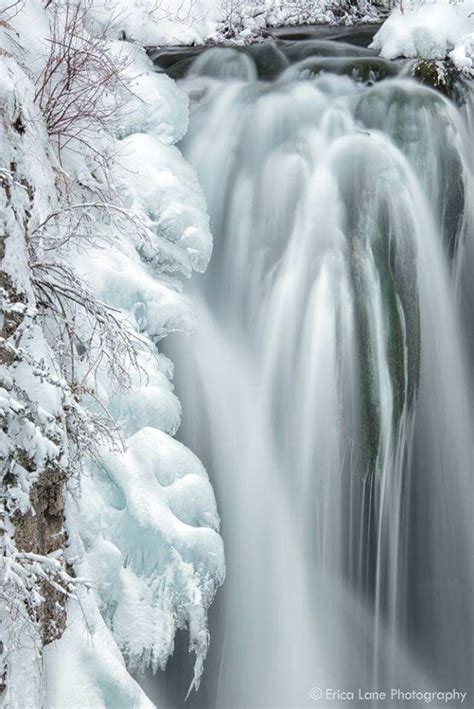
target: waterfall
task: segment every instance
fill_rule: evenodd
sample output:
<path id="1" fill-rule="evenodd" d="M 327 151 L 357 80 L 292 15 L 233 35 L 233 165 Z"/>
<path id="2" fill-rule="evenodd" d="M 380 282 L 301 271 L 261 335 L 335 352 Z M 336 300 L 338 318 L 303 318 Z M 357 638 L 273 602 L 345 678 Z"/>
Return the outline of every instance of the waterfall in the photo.
<path id="1" fill-rule="evenodd" d="M 176 364 L 176 386 L 184 411 L 180 438 L 203 460 L 216 487 L 229 572 L 211 623 L 211 648 L 202 689 L 188 703 L 208 709 L 248 709 L 259 707 L 409 706 L 398 696 L 384 704 L 356 699 L 359 692 L 398 689 L 433 692 L 454 689 L 471 692 L 474 578 L 472 503 L 472 328 L 464 313 L 472 298 L 473 189 L 470 159 L 472 102 L 467 92 L 455 103 L 408 77 L 404 65 L 381 61 L 365 49 L 331 41 L 310 40 L 266 45 L 258 50 L 212 49 L 197 56 L 180 85 L 191 99 L 191 127 L 181 149 L 195 168 L 208 201 L 215 244 L 209 272 L 189 288 L 198 311 L 199 331 L 191 337 L 172 336 L 165 347 Z M 177 669 L 179 690 L 161 687 L 161 706 L 180 706 L 185 680 Z M 356 693 L 352 703 L 337 691 Z"/>

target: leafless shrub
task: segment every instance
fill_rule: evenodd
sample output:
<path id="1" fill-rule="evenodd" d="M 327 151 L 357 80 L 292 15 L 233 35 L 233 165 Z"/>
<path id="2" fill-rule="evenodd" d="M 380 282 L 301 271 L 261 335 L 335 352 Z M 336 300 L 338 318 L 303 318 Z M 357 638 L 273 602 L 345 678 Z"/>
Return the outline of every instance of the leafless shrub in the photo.
<path id="1" fill-rule="evenodd" d="M 25 4 L 26 0 L 13 0 L 4 7 L 0 8 L 0 23 L 4 25 L 10 22 L 23 8 Z"/>
<path id="2" fill-rule="evenodd" d="M 68 435 L 74 445 L 77 461 L 84 452 L 91 455 L 91 439 L 106 439 L 109 445 L 116 444 L 118 429 L 101 403 L 94 382 L 98 371 L 107 370 L 111 382 L 118 387 L 127 388 L 131 383 L 131 372 L 140 372 L 138 355 L 143 342 L 122 314 L 99 300 L 64 258 L 69 249 L 110 246 L 112 241 L 130 235 L 138 244 L 148 240 L 148 228 L 134 213 L 114 203 L 113 183 L 109 178 L 109 155 L 105 152 L 104 141 L 96 140 L 97 135 L 107 135 L 113 130 L 118 96 L 128 91 L 122 76 L 127 64 L 115 61 L 108 51 L 109 24 L 89 34 L 91 0 L 52 0 L 47 3 L 51 16 L 50 51 L 43 71 L 37 82 L 35 100 L 44 117 L 49 135 L 56 142 L 59 158 L 65 149 L 80 152 L 92 166 L 99 166 L 103 179 L 80 189 L 80 196 L 92 196 L 91 201 L 77 201 L 77 185 L 70 185 L 66 172 L 57 199 L 58 207 L 28 233 L 32 278 L 44 331 L 55 353 L 60 375 L 64 378 L 72 394 L 72 401 L 67 404 Z M 96 402 L 88 415 L 80 404 L 84 398 Z M 111 14 L 108 22 L 112 27 L 118 19 Z"/>
<path id="3" fill-rule="evenodd" d="M 196 23 L 200 18 L 196 12 L 195 6 L 193 2 L 188 2 L 185 0 L 176 4 L 176 6 L 171 12 L 169 8 L 165 8 L 160 0 L 156 0 L 150 8 L 150 17 L 155 23 L 165 19 L 179 23 L 189 25 Z"/>
<path id="4" fill-rule="evenodd" d="M 132 232 L 141 243 L 148 243 L 151 236 L 148 226 L 134 212 L 111 202 L 92 201 L 62 206 L 57 210 L 48 215 L 46 219 L 32 230 L 29 235 L 29 242 L 34 254 L 34 249 L 39 248 L 44 251 L 57 250 L 74 240 L 76 248 L 83 248 L 95 244 L 110 244 L 114 234 L 118 235 Z M 101 234 L 97 226 L 101 220 L 105 221 L 107 228 L 106 233 Z"/>
<path id="5" fill-rule="evenodd" d="M 87 18 L 93 0 L 52 0 L 49 4 L 51 16 L 50 50 L 44 70 L 37 80 L 35 100 L 43 115 L 49 135 L 56 140 L 59 154 L 67 145 L 73 149 L 86 150 L 97 155 L 95 136 L 109 129 L 117 109 L 115 97 L 127 90 L 122 78 L 123 63 L 116 63 L 107 50 L 107 26 L 91 35 L 86 31 Z"/>
<path id="6" fill-rule="evenodd" d="M 137 351 L 140 340 L 118 311 L 103 303 L 88 289 L 80 277 L 66 263 L 46 261 L 32 264 L 33 283 L 38 295 L 38 306 L 46 310 L 52 318 L 62 342 L 67 344 L 67 349 L 62 351 L 60 356 L 62 373 L 67 375 L 68 382 L 77 396 L 81 396 L 88 377 L 105 364 L 113 381 L 119 382 L 122 387 L 127 388 L 130 384 L 130 369 L 138 368 Z M 86 361 L 85 372 L 76 372 L 75 364 L 77 360 Z"/>
<path id="7" fill-rule="evenodd" d="M 245 4 L 244 0 L 219 0 L 219 8 L 221 15 L 221 20 L 222 32 L 227 39 L 231 39 L 235 37 L 238 32 L 243 28 L 242 24 Z"/>
<path id="8" fill-rule="evenodd" d="M 94 402 L 94 410 L 89 421 L 80 406 L 68 405 L 68 418 L 70 435 L 79 451 L 91 452 L 89 426 L 95 430 L 94 438 L 115 445 L 118 428 L 100 401 L 93 383 L 97 372 L 106 368 L 111 382 L 118 388 L 125 389 L 131 387 L 131 371 L 138 377 L 143 376 L 139 362 L 139 353 L 145 346 L 141 338 L 120 312 L 99 300 L 73 269 L 56 255 L 71 246 L 75 249 L 86 249 L 92 246 L 110 248 L 112 242 L 131 233 L 138 245 L 148 243 L 149 233 L 147 226 L 131 211 L 114 204 L 98 202 L 84 202 L 61 208 L 51 214 L 32 231 L 29 240 L 31 259 L 32 281 L 47 337 L 54 349 L 59 369 L 58 374 L 66 379 L 74 400 L 78 405 L 85 397 Z M 98 226 L 102 221 L 106 223 L 102 233 Z"/>

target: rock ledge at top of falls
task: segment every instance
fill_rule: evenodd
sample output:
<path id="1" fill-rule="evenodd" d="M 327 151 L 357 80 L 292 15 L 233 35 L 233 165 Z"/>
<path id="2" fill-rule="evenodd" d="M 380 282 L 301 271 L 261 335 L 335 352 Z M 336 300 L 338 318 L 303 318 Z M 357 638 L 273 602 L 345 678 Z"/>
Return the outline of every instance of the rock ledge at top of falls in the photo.
<path id="1" fill-rule="evenodd" d="M 357 28 L 306 28 L 303 36 L 294 40 L 294 35 L 282 33 L 279 39 L 274 38 L 244 46 L 210 45 L 203 47 L 170 47 L 162 49 L 157 48 L 149 50 L 149 55 L 158 69 L 176 80 L 204 71 L 209 76 L 250 80 L 277 81 L 283 76 L 297 80 L 310 79 L 324 73 L 346 75 L 359 83 L 370 84 L 396 76 L 409 76 L 459 104 L 464 103 L 471 82 L 448 60 L 416 59 L 400 59 L 392 60 L 379 56 L 375 50 L 367 46 L 375 30 L 366 26 Z M 234 58 L 224 67 L 216 52 L 226 53 Z M 233 74 L 230 69 L 231 64 L 237 73 Z"/>

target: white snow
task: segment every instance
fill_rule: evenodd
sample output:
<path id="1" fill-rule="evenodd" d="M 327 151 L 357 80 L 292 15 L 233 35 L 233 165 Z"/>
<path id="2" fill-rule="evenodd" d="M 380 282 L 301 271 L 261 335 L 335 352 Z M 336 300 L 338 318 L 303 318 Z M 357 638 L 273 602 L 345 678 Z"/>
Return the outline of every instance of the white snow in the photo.
<path id="1" fill-rule="evenodd" d="M 126 0 L 95 0 L 92 15 L 99 24 L 109 26 L 116 36 L 123 34 L 128 38 L 146 46 L 202 44 L 204 40 L 216 30 L 219 14 L 219 0 L 182 0 L 178 3 L 174 0 L 134 0 L 133 4 Z"/>
<path id="2" fill-rule="evenodd" d="M 211 255 L 212 243 L 206 206 L 194 172 L 173 144 L 187 131 L 188 102 L 169 78 L 156 74 L 143 52 L 135 50 L 132 58 L 128 46 L 124 47 L 132 59 L 126 70 L 131 96 L 118 112 L 117 137 L 111 174 L 124 207 L 147 228 L 145 236 L 138 240 L 136 235 L 118 239 L 112 249 L 102 246 L 68 253 L 95 293 L 123 314 L 144 339 L 144 349 L 138 360 L 143 372 L 133 373 L 129 392 L 111 390 L 106 371 L 100 372 L 100 387 L 110 412 L 123 422 L 124 447 L 113 452 L 103 449 L 101 465 L 91 467 L 91 478 L 84 481 L 77 503 L 68 506 L 82 546 L 77 567 L 80 575 L 93 581 L 92 591 L 103 618 L 130 669 L 163 668 L 174 647 L 174 636 L 177 628 L 190 628 L 190 646 L 197 655 L 193 684 L 198 685 L 209 641 L 206 612 L 224 575 L 224 559 L 213 492 L 203 468 L 193 454 L 171 438 L 179 426 L 181 410 L 170 381 L 172 370 L 165 358 L 151 354 L 159 340 L 173 330 L 192 331 L 197 325 L 192 304 L 177 280 L 165 274 L 180 272 L 190 278 L 192 270 L 204 271 Z M 49 673 L 62 675 L 61 639 L 57 655 L 48 651 Z M 70 166 L 79 173 L 87 170 L 75 157 Z M 103 706 L 118 706 L 109 693 Z M 56 696 L 67 690 L 59 684 Z"/>
<path id="3" fill-rule="evenodd" d="M 375 36 L 371 47 L 379 51 L 382 56 L 389 59 L 400 57 L 440 60 L 450 57 L 456 67 L 467 76 L 474 76 L 474 2 L 470 1 L 452 4 L 445 0 L 436 0 L 404 9 L 396 8 Z"/>
<path id="4" fill-rule="evenodd" d="M 206 211 L 206 205 L 193 168 L 187 164 L 176 147 L 163 145 L 152 135 L 139 133 L 122 141 L 123 153 L 119 158 L 122 165 L 127 166 L 121 172 L 117 179 L 135 198 L 135 208 L 143 211 L 150 221 L 150 225 L 153 235 L 151 243 L 144 246 L 146 257 L 153 260 L 158 256 L 162 264 L 175 260 L 175 265 L 171 270 L 179 269 L 189 277 L 193 270 L 203 272 L 209 263 L 212 247 L 212 239 L 209 228 L 209 218 Z M 171 250 L 168 260 L 166 250 Z"/>
<path id="5" fill-rule="evenodd" d="M 50 709 L 76 709 L 108 707 L 119 709 L 150 709 L 154 706 L 128 672 L 122 656 L 100 613 L 93 597 L 83 590 L 77 600 L 68 601 L 68 626 L 61 640 L 55 642 L 47 647 L 45 655 L 46 677 L 46 706 Z"/>
<path id="6" fill-rule="evenodd" d="M 370 23 L 380 21 L 382 9 L 388 6 L 388 1 L 381 0 L 375 5 L 368 0 L 357 0 L 342 8 L 339 0 L 262 0 L 255 2 L 244 0 L 183 0 L 178 3 L 174 0 L 136 0 L 132 3 L 122 0 L 95 0 L 94 5 L 94 16 L 101 25 L 108 24 L 117 37 L 122 33 L 129 39 L 135 40 L 146 46 L 200 45 L 208 41 L 229 42 L 237 44 L 246 44 L 260 37 L 266 30 L 283 25 L 338 24 Z M 109 11 L 112 3 L 115 9 L 113 14 Z"/>
<path id="7" fill-rule="evenodd" d="M 118 137 L 122 138 L 133 133 L 145 132 L 154 135 L 162 142 L 169 145 L 177 142 L 186 134 L 188 127 L 188 100 L 186 95 L 178 89 L 174 81 L 164 74 L 157 74 L 152 63 L 141 49 L 134 44 L 116 41 L 111 41 L 109 50 L 115 61 L 124 66 L 123 75 L 125 84 L 122 97 L 118 99 L 117 131 Z"/>

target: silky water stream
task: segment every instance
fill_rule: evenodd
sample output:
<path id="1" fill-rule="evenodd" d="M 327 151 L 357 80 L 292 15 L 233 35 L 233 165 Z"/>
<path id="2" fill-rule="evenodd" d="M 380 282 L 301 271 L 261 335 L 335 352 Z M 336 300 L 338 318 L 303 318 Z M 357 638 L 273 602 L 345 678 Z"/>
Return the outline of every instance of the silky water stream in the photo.
<path id="1" fill-rule="evenodd" d="M 227 558 L 227 580 L 210 615 L 211 647 L 201 688 L 186 705 L 212 709 L 426 706 L 426 699 L 411 699 L 392 692 L 470 692 L 463 705 L 472 707 L 474 562 L 472 463 L 473 420 L 472 273 L 473 264 L 472 96 L 460 85 L 455 102 L 409 78 L 410 66 L 382 61 L 366 49 L 346 42 L 311 39 L 273 41 L 249 50 L 215 48 L 176 63 L 191 104 L 191 126 L 181 148 L 197 172 L 207 199 L 215 243 L 211 268 L 187 288 L 196 305 L 200 326 L 195 336 L 170 336 L 164 348 L 176 364 L 176 388 L 184 409 L 180 438 L 205 462 L 217 494 Z M 184 637 L 165 675 L 150 683 L 150 693 L 163 709 L 182 707 L 190 676 Z M 458 696 L 447 704 L 440 694 L 428 706 L 461 706 Z"/>

